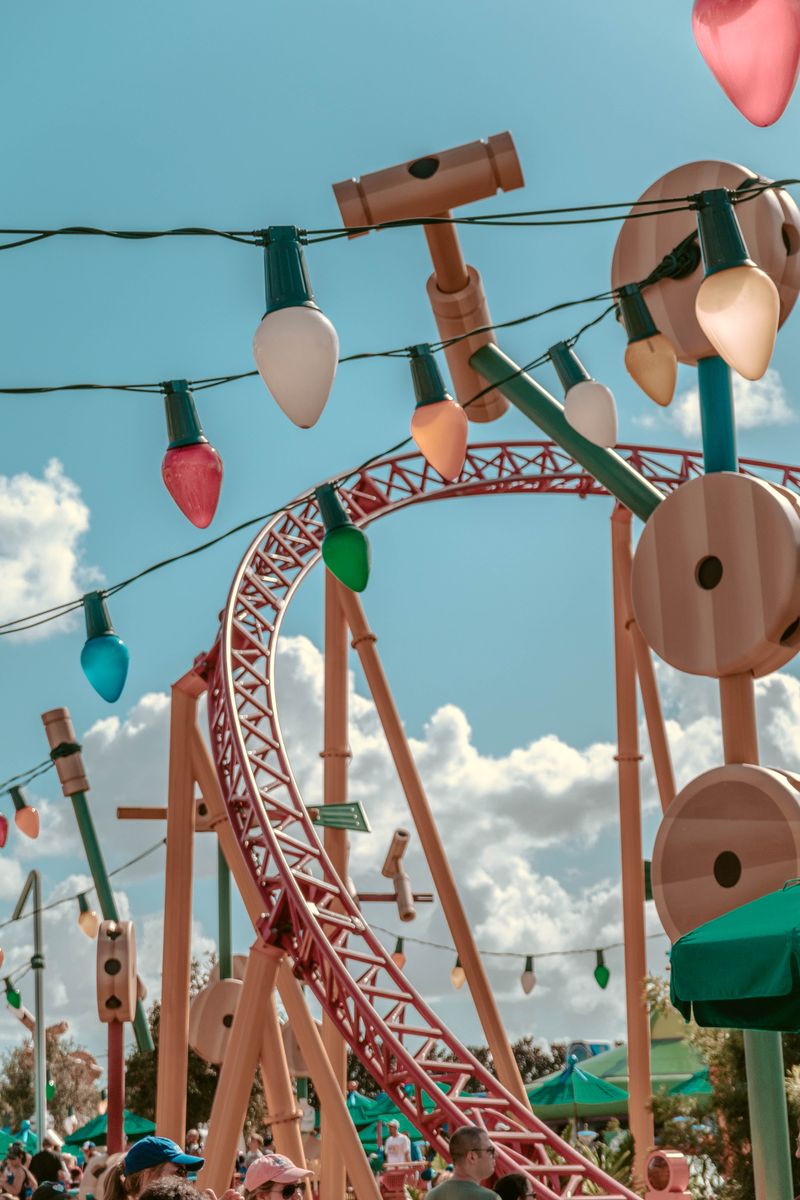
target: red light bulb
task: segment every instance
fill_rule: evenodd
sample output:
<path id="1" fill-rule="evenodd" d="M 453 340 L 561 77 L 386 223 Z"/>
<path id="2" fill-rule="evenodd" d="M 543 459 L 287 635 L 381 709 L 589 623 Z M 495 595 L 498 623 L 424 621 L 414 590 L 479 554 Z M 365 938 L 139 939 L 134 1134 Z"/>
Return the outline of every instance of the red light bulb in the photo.
<path id="1" fill-rule="evenodd" d="M 211 523 L 217 507 L 224 468 L 220 456 L 204 435 L 187 381 L 175 380 L 163 385 L 165 390 L 165 405 L 169 442 L 162 466 L 162 477 L 167 489 L 181 511 L 196 527 L 205 528 Z"/>
<path id="2" fill-rule="evenodd" d="M 166 452 L 162 465 L 162 478 L 174 501 L 182 512 L 196 527 L 205 528 L 211 523 L 217 507 L 223 475 L 222 461 L 217 451 L 206 441 L 169 448 Z"/>
<path id="3" fill-rule="evenodd" d="M 8 822 L 5 816 L 0 813 L 0 848 L 4 847 L 6 843 L 8 834 Z"/>

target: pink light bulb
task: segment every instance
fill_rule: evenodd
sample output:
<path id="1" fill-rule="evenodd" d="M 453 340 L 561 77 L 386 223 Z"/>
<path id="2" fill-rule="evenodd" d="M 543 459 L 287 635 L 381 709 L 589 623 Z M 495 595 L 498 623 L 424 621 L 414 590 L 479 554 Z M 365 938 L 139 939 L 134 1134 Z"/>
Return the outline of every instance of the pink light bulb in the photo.
<path id="1" fill-rule="evenodd" d="M 777 121 L 788 104 L 800 70 L 800 0 L 695 0 L 692 19 L 694 36 L 701 54 L 725 93 L 738 110 L 755 126 L 768 126 Z"/>
<path id="2" fill-rule="evenodd" d="M 20 831 L 33 840 L 39 836 L 39 817 L 37 809 L 26 804 L 23 808 L 18 809 L 15 813 L 15 822 Z"/>
<path id="3" fill-rule="evenodd" d="M 462 407 L 450 397 L 437 402 L 421 404 L 415 409 L 411 423 L 411 434 L 418 447 L 431 466 L 440 473 L 446 481 L 451 482 L 459 477 L 464 465 L 468 439 L 468 418 Z"/>
<path id="4" fill-rule="evenodd" d="M 170 448 L 166 451 L 162 465 L 162 478 L 175 503 L 192 524 L 200 528 L 206 528 L 212 521 L 218 502 L 223 474 L 223 465 L 219 453 L 207 442 L 197 443 Z"/>

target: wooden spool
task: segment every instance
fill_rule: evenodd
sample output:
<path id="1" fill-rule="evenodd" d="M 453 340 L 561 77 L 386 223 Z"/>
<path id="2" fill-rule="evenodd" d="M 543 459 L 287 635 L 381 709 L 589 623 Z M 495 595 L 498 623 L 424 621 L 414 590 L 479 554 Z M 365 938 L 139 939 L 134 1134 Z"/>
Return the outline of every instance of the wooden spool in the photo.
<path id="1" fill-rule="evenodd" d="M 792 659 L 800 645 L 800 511 L 779 489 L 758 479 L 731 473 L 715 473 L 685 483 L 660 504 L 645 526 L 634 557 L 632 581 L 633 603 L 637 621 L 648 644 L 668 663 L 685 672 L 717 678 L 749 671 L 758 676 L 771 672 Z"/>
<path id="2" fill-rule="evenodd" d="M 691 782 L 676 796 L 664 815 L 655 843 L 651 869 L 653 897 L 664 928 L 672 942 L 700 925 L 783 886 L 787 879 L 800 876 L 800 777 L 752 765 L 727 765 L 708 771 Z"/>
<path id="3" fill-rule="evenodd" d="M 192 1000 L 189 1013 L 189 1044 L 198 1055 L 209 1063 L 221 1064 L 225 1056 L 233 1020 L 242 990 L 243 984 L 239 979 L 217 979 L 205 986 Z"/>
<path id="4" fill-rule="evenodd" d="M 97 966 L 96 970 L 98 1014 L 102 1023 L 129 1022 L 134 1020 L 137 997 L 136 950 L 134 928 L 131 921 L 103 921 L 100 926 L 97 939 Z"/>
<path id="5" fill-rule="evenodd" d="M 735 208 L 751 259 L 774 280 L 780 295 L 780 325 L 784 323 L 795 303 L 800 285 L 800 211 L 784 190 L 767 191 Z M 673 248 L 696 229 L 696 212 L 684 210 L 667 214 L 626 220 L 621 229 L 612 259 L 612 288 L 643 280 Z M 646 289 L 645 297 L 657 328 L 673 342 L 679 361 L 692 365 L 716 353 L 698 325 L 695 315 L 695 298 L 704 277 L 701 262 L 684 280 L 666 279 Z M 756 173 L 735 163 L 711 160 L 688 163 L 663 175 L 639 199 L 643 201 L 679 197 L 717 188 L 736 189 L 746 178 Z M 644 211 L 635 205 L 630 212 Z M 679 207 L 666 202 L 664 208 Z"/>

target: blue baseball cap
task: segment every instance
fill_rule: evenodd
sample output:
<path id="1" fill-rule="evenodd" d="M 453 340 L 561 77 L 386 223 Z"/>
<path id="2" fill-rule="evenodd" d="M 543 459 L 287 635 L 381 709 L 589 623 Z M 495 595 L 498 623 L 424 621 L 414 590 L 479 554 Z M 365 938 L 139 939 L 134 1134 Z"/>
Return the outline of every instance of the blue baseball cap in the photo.
<path id="1" fill-rule="evenodd" d="M 184 1153 L 176 1143 L 170 1139 L 156 1136 L 146 1136 L 137 1141 L 127 1153 L 124 1159 L 124 1174 L 129 1176 L 143 1170 L 169 1162 L 189 1167 L 200 1168 L 204 1163 L 204 1158 Z"/>

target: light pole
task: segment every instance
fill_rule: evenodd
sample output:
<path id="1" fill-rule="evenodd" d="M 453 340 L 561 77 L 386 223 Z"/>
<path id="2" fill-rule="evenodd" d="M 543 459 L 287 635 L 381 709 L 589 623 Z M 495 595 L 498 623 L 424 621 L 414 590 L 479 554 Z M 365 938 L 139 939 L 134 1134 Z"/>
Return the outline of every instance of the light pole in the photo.
<path id="1" fill-rule="evenodd" d="M 45 965 L 43 951 L 41 893 L 41 880 L 38 870 L 31 870 L 28 876 L 13 913 L 12 920 L 20 920 L 29 894 L 33 893 L 34 950 L 31 963 L 34 973 L 34 1006 L 35 1030 L 33 1035 L 34 1047 L 34 1085 L 37 1149 L 42 1148 L 46 1119 L 46 1051 L 44 1009 L 44 985 L 43 974 Z"/>

